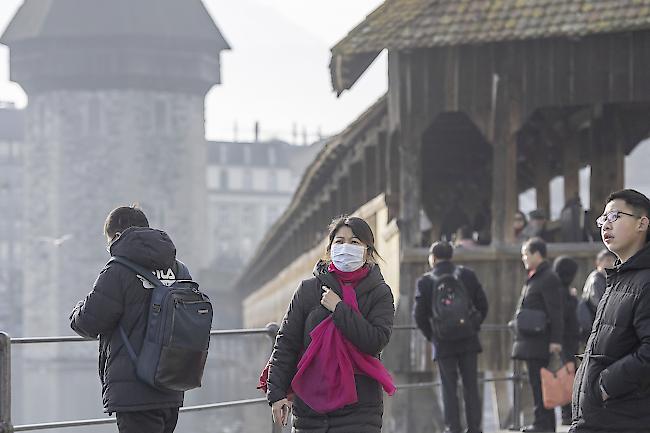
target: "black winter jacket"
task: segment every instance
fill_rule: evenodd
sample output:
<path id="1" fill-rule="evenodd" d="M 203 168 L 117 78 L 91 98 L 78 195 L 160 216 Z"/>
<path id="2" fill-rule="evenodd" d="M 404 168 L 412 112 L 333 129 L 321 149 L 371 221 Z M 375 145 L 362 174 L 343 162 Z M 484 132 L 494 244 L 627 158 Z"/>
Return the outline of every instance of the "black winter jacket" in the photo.
<path id="1" fill-rule="evenodd" d="M 413 313 L 416 324 L 428 340 L 433 342 L 435 347 L 435 359 L 456 356 L 466 353 L 481 352 L 482 348 L 479 339 L 478 333 L 470 337 L 454 341 L 436 341 L 433 332 L 432 324 L 433 280 L 427 273 L 418 279 L 416 283 L 416 291 L 414 309 Z M 487 298 L 482 286 L 473 271 L 464 267 L 460 267 L 459 277 L 466 288 L 473 304 L 480 314 L 480 322 L 482 323 L 487 315 L 488 309 Z M 444 261 L 435 264 L 432 271 L 435 276 L 454 273 L 455 265 L 450 261 Z"/>
<path id="2" fill-rule="evenodd" d="M 580 328 L 577 315 L 577 307 L 578 301 L 577 296 L 571 293 L 571 286 L 576 274 L 578 267 L 577 262 L 571 258 L 566 256 L 561 256 L 556 259 L 553 264 L 553 270 L 559 278 L 562 284 L 561 290 L 564 297 L 564 328 L 562 344 L 562 352 L 566 361 L 574 361 L 577 354 L 580 341 Z"/>
<path id="3" fill-rule="evenodd" d="M 360 314 L 343 302 L 338 303 L 333 314 L 320 304 L 323 284 L 343 298 L 342 291 L 335 276 L 328 271 L 324 263 L 320 262 L 314 270 L 315 277 L 303 281 L 294 294 L 278 333 L 270 360 L 267 397 L 270 404 L 285 397 L 296 370 L 300 357 L 310 343 L 310 332 L 331 313 L 335 325 L 347 339 L 363 352 L 377 357 L 388 342 L 391 335 L 395 311 L 391 289 L 385 282 L 378 266 L 373 266 L 368 275 L 355 288 Z M 364 375 L 355 375 L 358 402 L 322 416 L 314 411 L 296 396 L 292 408 L 294 433 L 322 432 L 337 433 L 380 433 L 382 424 L 383 406 L 382 388 L 378 382 Z"/>
<path id="4" fill-rule="evenodd" d="M 576 374 L 573 391 L 573 424 L 571 432 L 624 432 L 629 433 L 650 432 L 650 243 L 627 261 L 616 268 L 607 271 L 607 289 L 600 303 L 582 362 Z M 600 384 L 610 397 L 603 403 L 600 390 Z"/>
<path id="5" fill-rule="evenodd" d="M 147 312 L 152 291 L 144 288 L 142 282 L 134 272 L 119 264 L 113 263 L 105 267 L 100 273 L 91 292 L 77 304 L 70 316 L 72 329 L 81 336 L 99 339 L 99 374 L 102 385 L 104 411 L 109 413 L 147 410 L 182 406 L 184 396 L 183 392 L 167 392 L 158 390 L 140 381 L 135 374 L 135 367 L 129 356 L 118 331 L 119 323 L 123 326 L 136 353 L 140 351 L 143 342 L 147 319 Z M 148 269 L 163 271 L 158 275 L 166 275 L 171 279 L 176 279 L 179 265 L 175 260 L 176 250 L 174 244 L 165 232 L 149 228 L 132 227 L 126 230 L 111 246 L 110 251 L 112 255 L 125 257 Z"/>
<path id="6" fill-rule="evenodd" d="M 542 334 L 533 336 L 524 335 L 519 332 L 515 333 L 515 340 L 513 345 L 512 358 L 525 360 L 534 359 L 545 361 L 549 358 L 549 343 L 562 344 L 564 328 L 562 286 L 558 277 L 553 271 L 549 263 L 544 260 L 538 267 L 535 273 L 528 279 L 523 288 L 519 303 L 524 308 L 539 310 L 546 312 L 548 326 Z"/>

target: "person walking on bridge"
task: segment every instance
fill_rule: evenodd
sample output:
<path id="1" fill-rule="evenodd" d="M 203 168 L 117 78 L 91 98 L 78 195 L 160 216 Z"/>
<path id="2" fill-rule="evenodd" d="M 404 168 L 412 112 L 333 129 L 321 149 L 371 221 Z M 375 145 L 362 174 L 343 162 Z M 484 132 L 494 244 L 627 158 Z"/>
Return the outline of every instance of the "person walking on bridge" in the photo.
<path id="1" fill-rule="evenodd" d="M 363 219 L 355 217 L 342 217 L 331 222 L 329 233 L 329 242 L 323 259 L 316 264 L 313 277 L 302 281 L 294 294 L 279 330 L 269 362 L 267 382 L 261 388 L 267 387 L 267 399 L 272 408 L 272 416 L 277 424 L 287 425 L 290 410 L 293 415 L 293 433 L 381 433 L 383 408 L 382 387 L 390 396 L 395 390 L 392 379 L 379 360 L 379 354 L 389 341 L 394 321 L 394 307 L 392 291 L 385 281 L 377 264 L 378 257 L 371 228 Z"/>
<path id="2" fill-rule="evenodd" d="M 444 433 L 461 433 L 459 405 L 457 393 L 459 372 L 462 379 L 467 427 L 467 433 L 481 433 L 482 406 L 480 402 L 477 372 L 477 355 L 482 350 L 478 336 L 479 329 L 488 312 L 488 301 L 482 286 L 473 271 L 466 267 L 456 265 L 452 262 L 453 248 L 449 242 L 439 241 L 431 246 L 429 256 L 430 271 L 416 281 L 414 316 L 417 325 L 427 340 L 433 343 L 442 385 L 445 427 Z"/>

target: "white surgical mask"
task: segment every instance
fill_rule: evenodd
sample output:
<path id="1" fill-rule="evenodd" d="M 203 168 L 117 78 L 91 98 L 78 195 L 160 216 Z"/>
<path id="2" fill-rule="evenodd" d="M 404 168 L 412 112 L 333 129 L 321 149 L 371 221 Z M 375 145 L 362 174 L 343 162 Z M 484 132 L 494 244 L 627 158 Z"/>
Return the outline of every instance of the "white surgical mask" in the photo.
<path id="1" fill-rule="evenodd" d="M 352 272 L 361 268 L 364 264 L 365 247 L 347 243 L 335 244 L 332 245 L 330 254 L 332 261 L 337 269 L 344 272 Z"/>

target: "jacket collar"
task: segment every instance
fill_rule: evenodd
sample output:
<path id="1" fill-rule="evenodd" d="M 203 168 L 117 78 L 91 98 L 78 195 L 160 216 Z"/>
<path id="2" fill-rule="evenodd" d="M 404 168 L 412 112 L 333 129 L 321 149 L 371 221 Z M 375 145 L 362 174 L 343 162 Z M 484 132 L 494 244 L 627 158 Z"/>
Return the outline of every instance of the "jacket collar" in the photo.
<path id="1" fill-rule="evenodd" d="M 618 258 L 614 268 L 610 269 L 606 269 L 607 276 L 610 277 L 614 275 L 629 271 L 648 269 L 650 268 L 650 241 L 634 255 L 624 263 L 621 264 Z"/>
<path id="2" fill-rule="evenodd" d="M 314 276 L 319 280 L 321 284 L 330 288 L 342 298 L 342 289 L 335 275 L 327 270 L 327 263 L 323 261 L 319 261 L 316 265 L 313 272 Z M 358 285 L 355 290 L 357 297 L 365 293 L 370 291 L 385 281 L 378 265 L 371 265 L 372 267 L 369 273 Z"/>

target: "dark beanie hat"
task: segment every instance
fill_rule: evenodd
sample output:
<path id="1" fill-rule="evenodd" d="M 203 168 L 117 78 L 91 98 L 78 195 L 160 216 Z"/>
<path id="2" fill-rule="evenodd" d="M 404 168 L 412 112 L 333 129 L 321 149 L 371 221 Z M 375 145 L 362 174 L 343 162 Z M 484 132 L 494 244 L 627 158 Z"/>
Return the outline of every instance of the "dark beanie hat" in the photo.
<path id="1" fill-rule="evenodd" d="M 569 286 L 572 282 L 577 272 L 578 266 L 577 262 L 571 258 L 567 256 L 559 256 L 554 260 L 553 265 L 553 269 L 559 277 L 561 281 L 564 285 Z"/>

